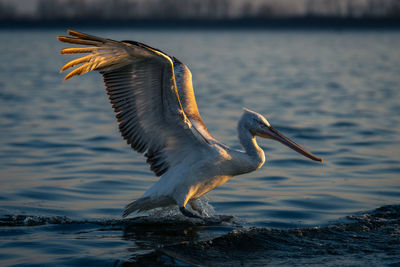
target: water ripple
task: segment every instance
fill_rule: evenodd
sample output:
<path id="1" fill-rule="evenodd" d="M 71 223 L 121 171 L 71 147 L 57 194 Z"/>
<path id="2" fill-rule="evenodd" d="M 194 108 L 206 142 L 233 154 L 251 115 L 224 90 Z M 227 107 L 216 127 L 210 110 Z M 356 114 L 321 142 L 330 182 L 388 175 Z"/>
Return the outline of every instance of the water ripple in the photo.
<path id="1" fill-rule="evenodd" d="M 146 221 L 140 227 L 134 223 L 130 226 L 120 219 L 120 213 L 126 204 L 142 195 L 158 178 L 149 169 L 144 156 L 134 152 L 121 137 L 100 76 L 95 72 L 63 83 L 57 66 L 62 66 L 65 59 L 58 54 L 62 46 L 56 40 L 59 30 L 0 30 L 2 52 L 0 70 L 0 217 L 7 213 L 21 215 L 21 227 L 11 224 L 0 228 L 0 265 L 30 264 L 35 265 L 121 265 L 136 260 L 140 263 L 169 260 L 166 265 L 185 265 L 188 257 L 195 262 L 199 257 L 201 265 L 240 265 L 244 262 L 250 265 L 339 265 L 346 262 L 352 265 L 396 265 L 397 236 L 393 229 L 380 223 L 378 211 L 368 213 L 351 227 L 338 224 L 333 228 L 303 228 L 322 225 L 360 210 L 371 209 L 399 200 L 400 127 L 399 52 L 399 33 L 383 31 L 345 32 L 237 31 L 163 31 L 107 30 L 99 28 L 92 33 L 116 39 L 134 38 L 177 56 L 190 66 L 194 81 L 197 103 L 206 124 L 215 137 L 233 148 L 242 149 L 237 137 L 236 124 L 241 115 L 243 106 L 265 115 L 274 127 L 325 160 L 323 164 L 313 162 L 272 140 L 256 138 L 268 156 L 265 165 L 252 174 L 235 177 L 208 194 L 216 211 L 239 219 L 241 224 L 221 228 L 177 221 L 168 225 Z M 63 222 L 50 224 L 58 214 L 76 223 Z M 97 224 L 98 218 L 118 218 L 115 224 L 106 219 L 108 224 Z M 280 229 L 247 230 L 248 226 L 275 227 Z M 393 215 L 395 208 L 385 208 L 381 212 Z M 243 232 L 224 236 L 233 228 Z M 217 232 L 224 237 L 214 240 Z M 283 230 L 298 227 L 299 231 Z"/>
<path id="2" fill-rule="evenodd" d="M 18 142 L 10 143 L 8 144 L 15 147 L 28 148 L 73 148 L 80 147 L 80 145 L 71 143 L 50 142 L 48 141 L 37 139 L 33 139 L 35 140 L 31 140 L 23 142 Z"/>

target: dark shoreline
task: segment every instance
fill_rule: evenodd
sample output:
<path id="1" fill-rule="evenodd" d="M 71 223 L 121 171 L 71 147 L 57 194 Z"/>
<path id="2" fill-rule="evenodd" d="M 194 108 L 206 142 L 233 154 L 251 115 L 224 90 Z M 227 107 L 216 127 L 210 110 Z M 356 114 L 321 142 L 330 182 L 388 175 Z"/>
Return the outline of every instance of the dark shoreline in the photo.
<path id="1" fill-rule="evenodd" d="M 33 20 L 31 19 L 19 20 L 0 20 L 0 29 L 26 29 L 47 28 L 72 27 L 105 28 L 141 28 L 145 29 L 149 28 L 154 29 L 268 29 L 309 30 L 400 30 L 400 19 L 396 18 L 358 18 L 314 17 L 306 17 L 302 18 L 287 18 L 265 19 L 241 19 L 219 20 L 167 19 L 120 20 L 88 19 Z"/>

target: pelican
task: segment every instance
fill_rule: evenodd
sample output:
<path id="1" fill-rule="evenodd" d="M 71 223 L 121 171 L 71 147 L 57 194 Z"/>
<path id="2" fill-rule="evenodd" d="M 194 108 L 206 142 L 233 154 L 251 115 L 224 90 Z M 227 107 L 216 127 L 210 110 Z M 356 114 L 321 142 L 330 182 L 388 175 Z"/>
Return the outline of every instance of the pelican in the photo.
<path id="1" fill-rule="evenodd" d="M 61 72 L 75 66 L 81 65 L 65 76 L 64 81 L 74 76 L 97 70 L 102 74 L 110 101 L 116 114 L 121 135 L 134 150 L 144 154 L 151 169 L 160 179 L 139 198 L 126 206 L 123 218 L 134 212 L 140 212 L 166 206 L 177 205 L 184 216 L 195 218 L 203 218 L 202 211 L 197 202 L 199 198 L 211 190 L 223 184 L 234 176 L 251 172 L 260 168 L 265 162 L 264 151 L 257 145 L 256 136 L 278 141 L 306 157 L 312 160 L 322 162 L 322 159 L 314 155 L 295 143 L 272 127 L 264 116 L 245 108 L 237 126 L 239 140 L 243 150 L 231 149 L 214 138 L 207 129 L 198 111 L 192 84 L 192 75 L 188 67 L 176 58 L 140 42 L 132 41 L 117 41 L 68 30 L 69 36 L 59 36 L 58 41 L 82 46 L 62 49 L 61 54 L 89 53 L 64 65 Z M 188 203 L 193 210 L 187 208 Z"/>

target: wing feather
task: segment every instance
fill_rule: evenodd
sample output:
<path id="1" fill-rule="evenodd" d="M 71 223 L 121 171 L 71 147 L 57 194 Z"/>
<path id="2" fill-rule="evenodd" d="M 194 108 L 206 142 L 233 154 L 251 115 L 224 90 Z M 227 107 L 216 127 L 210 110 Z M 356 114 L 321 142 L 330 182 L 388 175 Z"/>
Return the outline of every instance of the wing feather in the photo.
<path id="1" fill-rule="evenodd" d="M 84 53 L 89 53 L 94 51 L 98 49 L 98 47 L 76 47 L 72 48 L 66 48 L 61 50 L 61 54 L 67 54 Z"/>
<path id="2" fill-rule="evenodd" d="M 179 94 L 183 108 L 185 113 L 192 123 L 194 127 L 198 130 L 200 134 L 206 138 L 210 142 L 218 142 L 211 134 L 205 125 L 200 115 L 197 104 L 195 98 L 194 89 L 193 91 L 192 75 L 188 67 L 177 59 L 178 58 L 173 57 L 174 67 L 175 73 L 175 77 Z"/>
<path id="3" fill-rule="evenodd" d="M 174 72 L 174 63 L 171 58 L 160 51 L 137 42 L 121 42 L 72 31 L 67 32 L 73 37 L 57 37 L 60 41 L 73 44 L 90 45 L 88 48 L 82 47 L 62 49 L 62 53 L 90 53 L 90 54 L 71 61 L 62 68 L 63 71 L 83 63 L 66 76 L 65 80 L 76 75 L 80 75 L 93 70 L 98 70 L 103 76 L 109 98 L 116 114 L 120 131 L 123 137 L 132 148 L 141 153 L 146 152 L 147 161 L 156 175 L 160 176 L 172 166 L 179 164 L 194 149 L 200 150 L 208 147 L 207 138 L 202 135 L 194 128 L 181 103 Z"/>

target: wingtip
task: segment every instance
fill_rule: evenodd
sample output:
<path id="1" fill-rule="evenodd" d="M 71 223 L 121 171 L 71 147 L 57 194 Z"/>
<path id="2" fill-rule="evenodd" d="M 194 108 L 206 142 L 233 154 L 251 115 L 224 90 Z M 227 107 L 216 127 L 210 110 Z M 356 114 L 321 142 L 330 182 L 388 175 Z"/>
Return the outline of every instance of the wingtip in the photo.
<path id="1" fill-rule="evenodd" d="M 64 42 L 63 41 L 64 39 L 68 37 L 65 36 L 57 36 L 58 41 Z"/>
<path id="2" fill-rule="evenodd" d="M 79 32 L 74 30 L 68 29 L 67 31 L 68 35 L 74 36 L 75 37 L 79 37 L 80 35 L 84 35 L 83 34 Z"/>
<path id="3" fill-rule="evenodd" d="M 63 80 L 64 82 L 76 75 L 81 75 L 77 73 L 76 74 L 75 70 L 71 72 L 66 75 Z"/>
<path id="4" fill-rule="evenodd" d="M 81 32 L 79 32 L 75 30 L 69 29 L 67 29 L 68 36 L 69 35 L 77 37 L 75 36 L 85 35 Z"/>
<path id="5" fill-rule="evenodd" d="M 68 41 L 72 38 L 71 37 L 63 36 L 57 36 L 58 41 L 66 43 L 70 43 L 70 41 Z M 62 51 L 61 49 L 61 52 L 63 55 Z"/>
<path id="6" fill-rule="evenodd" d="M 68 73 L 70 74 L 66 75 L 64 79 L 63 78 L 64 83 L 66 81 L 75 75 L 75 74 Z"/>
<path id="7" fill-rule="evenodd" d="M 62 42 L 66 42 L 64 41 L 67 40 L 72 37 L 64 36 L 57 36 L 57 39 Z M 80 34 L 79 33 L 73 30 L 69 29 L 67 30 L 67 34 L 71 36 L 75 36 L 76 34 Z"/>

